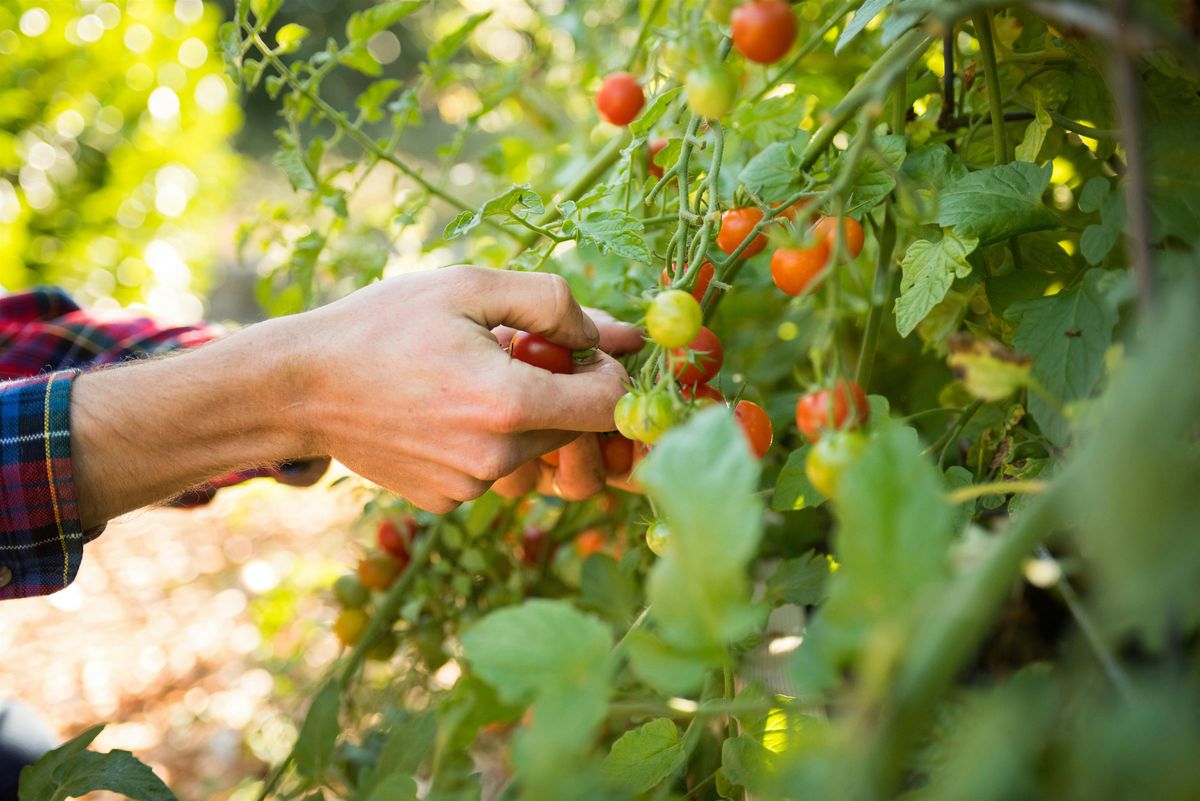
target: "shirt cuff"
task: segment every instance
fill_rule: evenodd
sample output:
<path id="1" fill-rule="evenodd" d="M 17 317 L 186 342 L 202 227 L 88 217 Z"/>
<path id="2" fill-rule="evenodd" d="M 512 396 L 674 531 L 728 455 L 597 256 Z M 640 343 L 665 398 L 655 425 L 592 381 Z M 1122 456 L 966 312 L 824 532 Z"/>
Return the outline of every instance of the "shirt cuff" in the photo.
<path id="1" fill-rule="evenodd" d="M 49 594 L 67 587 L 75 577 L 80 565 L 85 537 L 80 521 L 71 455 L 70 420 L 70 395 L 77 370 L 50 373 L 26 379 L 0 383 L 0 577 L 0 599 Z M 90 541 L 100 530 L 87 533 Z"/>

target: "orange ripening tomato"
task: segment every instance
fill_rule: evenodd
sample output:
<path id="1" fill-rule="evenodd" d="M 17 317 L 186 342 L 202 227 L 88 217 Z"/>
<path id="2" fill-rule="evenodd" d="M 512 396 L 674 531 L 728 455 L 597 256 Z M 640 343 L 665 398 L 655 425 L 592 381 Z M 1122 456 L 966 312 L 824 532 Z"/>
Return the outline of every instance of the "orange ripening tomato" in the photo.
<path id="1" fill-rule="evenodd" d="M 717 243 L 721 250 L 727 254 L 732 254 L 749 237 L 751 232 L 764 216 L 762 211 L 752 206 L 726 210 L 722 215 L 720 228 L 717 237 Z M 759 253 L 768 245 L 767 238 L 759 232 L 741 254 L 741 258 L 750 258 Z"/>
<path id="2" fill-rule="evenodd" d="M 865 234 L 862 225 L 855 219 L 848 217 L 840 218 L 842 222 L 840 233 L 837 218 L 823 217 L 813 227 L 814 236 L 827 242 L 830 253 L 834 252 L 839 234 L 843 237 L 842 246 L 843 252 L 852 259 L 858 257 L 864 246 Z"/>
<path id="3" fill-rule="evenodd" d="M 576 551 L 580 556 L 585 558 L 593 554 L 601 552 L 605 549 L 607 539 L 602 531 L 595 528 L 584 530 L 577 535 L 574 541 L 574 546 Z"/>
<path id="4" fill-rule="evenodd" d="M 813 246 L 798 248 L 780 248 L 772 254 L 770 269 L 772 279 L 776 286 L 788 295 L 798 296 L 811 288 L 815 289 L 817 285 L 814 281 L 827 266 L 830 254 L 828 242 L 820 238 Z"/>
<path id="5" fill-rule="evenodd" d="M 763 458 L 768 451 L 773 441 L 773 427 L 767 414 L 761 407 L 751 401 L 740 400 L 735 407 L 734 415 L 744 434 L 751 449 L 758 459 Z"/>
<path id="6" fill-rule="evenodd" d="M 857 382 L 841 378 L 836 383 L 831 397 L 829 389 L 823 389 L 803 395 L 798 399 L 796 409 L 796 420 L 798 428 L 809 442 L 816 442 L 825 430 L 855 430 L 865 425 L 869 418 L 870 410 L 868 400 L 861 386 Z"/>
<path id="7" fill-rule="evenodd" d="M 401 568 L 395 560 L 386 556 L 373 556 L 360 560 L 357 571 L 360 582 L 366 587 L 373 590 L 385 590 L 389 588 L 399 575 Z"/>

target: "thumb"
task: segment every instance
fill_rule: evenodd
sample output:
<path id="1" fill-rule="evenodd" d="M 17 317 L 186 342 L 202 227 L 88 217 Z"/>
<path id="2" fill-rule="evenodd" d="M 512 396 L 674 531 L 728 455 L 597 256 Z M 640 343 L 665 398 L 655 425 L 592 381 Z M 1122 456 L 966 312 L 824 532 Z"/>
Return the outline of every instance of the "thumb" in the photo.
<path id="1" fill-rule="evenodd" d="M 469 318 L 488 329 L 503 325 L 540 334 L 553 342 L 575 350 L 597 347 L 600 337 L 596 325 L 583 311 L 574 298 L 566 279 L 554 274 L 521 272 L 466 267 L 451 268 L 461 280 L 457 282 L 460 307 Z"/>

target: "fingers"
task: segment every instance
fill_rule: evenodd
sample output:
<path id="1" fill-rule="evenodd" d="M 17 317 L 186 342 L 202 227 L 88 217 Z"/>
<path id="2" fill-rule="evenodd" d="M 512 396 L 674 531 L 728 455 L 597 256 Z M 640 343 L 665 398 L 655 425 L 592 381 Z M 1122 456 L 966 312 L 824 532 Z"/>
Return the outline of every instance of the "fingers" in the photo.
<path id="1" fill-rule="evenodd" d="M 557 343 L 575 350 L 598 346 L 600 336 L 596 325 L 588 318 L 575 300 L 565 279 L 558 275 L 486 269 L 469 267 L 454 267 L 462 278 L 459 301 L 468 317 L 488 329 L 503 325 L 540 334 Z"/>
<path id="2" fill-rule="evenodd" d="M 574 374 L 567 375 L 555 374 L 515 361 L 509 363 L 511 387 L 516 391 L 519 402 L 505 421 L 515 431 L 531 431 L 551 429 L 579 432 L 603 432 L 614 430 L 613 413 L 616 403 L 625 392 L 629 378 L 623 367 L 607 354 L 600 352 L 592 363 L 578 366 Z"/>
<path id="3" fill-rule="evenodd" d="M 616 355 L 622 355 L 639 351 L 644 345 L 645 340 L 641 329 L 631 324 L 618 320 L 605 311 L 586 307 L 584 311 L 596 325 L 599 331 L 600 339 L 599 346 L 604 352 Z"/>
<path id="4" fill-rule="evenodd" d="M 526 463 L 509 475 L 499 480 L 493 485 L 493 489 L 497 494 L 510 499 L 514 499 L 530 493 L 537 488 L 540 475 L 538 463 L 534 460 Z"/>
<path id="5" fill-rule="evenodd" d="M 559 449 L 559 464 L 555 472 L 554 481 L 560 497 L 570 501 L 576 501 L 588 498 L 602 491 L 605 485 L 605 472 L 597 435 L 586 435 Z"/>

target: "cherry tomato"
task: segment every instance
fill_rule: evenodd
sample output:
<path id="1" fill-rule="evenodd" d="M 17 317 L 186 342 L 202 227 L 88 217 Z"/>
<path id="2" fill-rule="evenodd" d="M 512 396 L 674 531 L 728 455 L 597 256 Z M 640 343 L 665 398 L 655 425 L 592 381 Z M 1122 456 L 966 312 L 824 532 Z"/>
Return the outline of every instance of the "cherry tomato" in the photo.
<path id="1" fill-rule="evenodd" d="M 734 10 L 730 18 L 731 34 L 734 47 L 748 60 L 761 64 L 772 64 L 781 59 L 791 47 L 797 35 L 796 20 L 789 5 L 782 0 L 752 0 Z"/>
<path id="2" fill-rule="evenodd" d="M 770 270 L 772 279 L 776 286 L 788 295 L 799 296 L 809 289 L 815 289 L 818 284 L 816 280 L 828 263 L 830 254 L 827 241 L 819 238 L 813 246 L 797 248 L 780 248 L 772 254 Z"/>
<path id="3" fill-rule="evenodd" d="M 861 434 L 854 432 L 833 432 L 821 438 L 810 450 L 806 459 L 805 468 L 806 476 L 813 487 L 827 497 L 832 498 L 836 495 L 841 478 L 846 468 L 854 462 L 865 448 L 866 438 Z"/>
<path id="4" fill-rule="evenodd" d="M 600 445 L 603 464 L 608 475 L 623 476 L 628 475 L 632 467 L 633 455 L 633 442 L 620 434 L 607 434 L 600 437 Z"/>
<path id="5" fill-rule="evenodd" d="M 662 178 L 664 174 L 664 168 L 654 162 L 658 153 L 664 149 L 668 144 L 668 140 L 663 138 L 659 138 L 650 142 L 648 146 L 648 169 L 650 174 L 657 178 Z"/>
<path id="6" fill-rule="evenodd" d="M 755 403 L 745 400 L 740 400 L 735 407 L 734 415 L 747 439 L 751 449 L 758 458 L 763 458 L 768 451 L 773 441 L 773 429 L 770 419 L 764 410 Z"/>
<path id="7" fill-rule="evenodd" d="M 842 223 L 840 234 L 844 237 L 842 244 L 842 251 L 852 259 L 857 257 L 863 249 L 865 235 L 862 225 L 855 219 L 848 217 L 841 217 Z M 818 238 L 827 241 L 830 253 L 835 251 L 839 234 L 837 218 L 823 217 L 814 225 L 813 234 Z"/>
<path id="8" fill-rule="evenodd" d="M 574 547 L 579 556 L 585 558 L 593 554 L 598 553 L 603 551 L 607 543 L 607 539 L 604 533 L 598 529 L 593 528 L 582 531 L 578 534 L 574 541 Z"/>
<path id="9" fill-rule="evenodd" d="M 521 544 L 519 548 L 519 556 L 524 563 L 531 567 L 539 567 L 543 562 L 548 563 L 557 549 L 557 543 L 550 539 L 548 532 L 544 529 L 530 526 L 523 531 Z"/>
<path id="10" fill-rule="evenodd" d="M 779 216 L 795 223 L 799 220 L 802 222 L 809 222 L 814 212 L 808 208 L 814 203 L 814 198 L 805 198 L 793 204 L 779 213 Z M 776 208 L 781 204 L 774 204 Z"/>
<path id="11" fill-rule="evenodd" d="M 728 71 L 716 64 L 708 64 L 689 71 L 686 81 L 686 97 L 688 108 L 698 116 L 711 119 L 718 119 L 725 116 L 732 107 L 737 93 L 737 81 Z"/>
<path id="12" fill-rule="evenodd" d="M 512 338 L 509 349 L 513 358 L 551 372 L 561 374 L 572 374 L 574 369 L 573 353 L 570 349 L 552 342 L 539 334 L 528 332 L 518 332 Z"/>
<path id="13" fill-rule="evenodd" d="M 627 125 L 635 119 L 645 102 L 643 90 L 634 76 L 626 72 L 617 72 L 606 77 L 596 97 L 596 104 L 601 117 L 610 123 L 621 126 Z"/>
<path id="14" fill-rule="evenodd" d="M 723 363 L 723 348 L 717 336 L 707 327 L 701 326 L 700 330 L 686 348 L 677 348 L 672 350 L 675 377 L 680 384 L 691 385 L 710 382 L 717 374 Z"/>
<path id="15" fill-rule="evenodd" d="M 750 236 L 751 232 L 764 216 L 762 211 L 753 207 L 726 210 L 722 216 L 720 228 L 717 237 L 717 243 L 721 250 L 727 254 L 732 254 Z M 759 232 L 742 253 L 740 258 L 749 258 L 761 252 L 768 243 L 766 236 Z"/>
<path id="16" fill-rule="evenodd" d="M 681 290 L 666 290 L 656 295 L 646 315 L 646 331 L 654 342 L 668 348 L 681 347 L 690 343 L 700 329 L 703 315 L 699 302 L 690 294 Z"/>
<path id="17" fill-rule="evenodd" d="M 796 409 L 796 420 L 798 428 L 809 442 L 816 442 L 824 430 L 852 430 L 860 428 L 868 422 L 870 409 L 864 390 L 856 382 L 845 379 L 838 379 L 831 399 L 829 390 L 823 389 L 803 395 L 798 399 Z"/>
<path id="18" fill-rule="evenodd" d="M 648 444 L 656 442 L 674 422 L 674 407 L 671 399 L 666 393 L 655 393 L 643 395 L 628 393 L 618 401 L 614 416 L 618 431 L 628 439 Z"/>
<path id="19" fill-rule="evenodd" d="M 395 560 L 387 556 L 373 556 L 360 560 L 357 571 L 359 579 L 364 586 L 373 590 L 385 590 L 393 584 L 402 569 Z"/>
<path id="20" fill-rule="evenodd" d="M 399 641 L 395 633 L 389 631 L 378 638 L 365 652 L 366 658 L 375 661 L 387 661 L 394 655 L 399 645 Z"/>
<path id="21" fill-rule="evenodd" d="M 346 574 L 339 577 L 333 585 L 333 593 L 338 603 L 343 607 L 349 609 L 361 608 L 366 605 L 370 598 L 370 593 L 354 574 Z"/>
<path id="22" fill-rule="evenodd" d="M 333 625 L 333 631 L 343 646 L 350 647 L 358 642 L 370 619 L 367 613 L 360 609 L 343 609 L 338 615 Z"/>
<path id="23" fill-rule="evenodd" d="M 540 456 L 541 461 L 549 465 L 557 467 L 560 462 L 560 451 L 556 449 Z"/>
<path id="24" fill-rule="evenodd" d="M 400 564 L 401 569 L 407 564 L 410 558 L 409 546 L 416 536 L 418 531 L 418 526 L 416 520 L 409 516 L 404 516 L 400 521 L 399 526 L 393 519 L 385 519 L 380 522 L 377 529 L 377 541 L 380 548 Z M 405 530 L 400 530 L 401 524 Z"/>
<path id="25" fill-rule="evenodd" d="M 646 543 L 652 553 L 660 557 L 665 555 L 670 536 L 670 532 L 664 521 L 654 521 L 647 529 L 645 535 Z"/>
<path id="26" fill-rule="evenodd" d="M 692 402 L 699 406 L 705 406 L 715 403 L 726 404 L 726 397 L 718 390 L 707 384 L 684 385 L 680 387 L 680 392 L 684 399 Z"/>
<path id="27" fill-rule="evenodd" d="M 705 260 L 702 264 L 695 277 L 695 282 L 691 292 L 692 296 L 699 302 L 702 301 L 705 294 L 715 274 L 715 269 L 711 263 Z M 670 284 L 671 278 L 667 268 L 664 268 L 661 279 L 662 286 Z M 683 269 L 687 271 L 687 264 Z"/>

